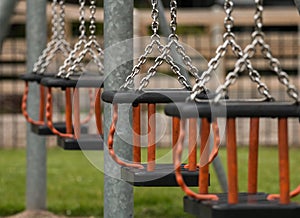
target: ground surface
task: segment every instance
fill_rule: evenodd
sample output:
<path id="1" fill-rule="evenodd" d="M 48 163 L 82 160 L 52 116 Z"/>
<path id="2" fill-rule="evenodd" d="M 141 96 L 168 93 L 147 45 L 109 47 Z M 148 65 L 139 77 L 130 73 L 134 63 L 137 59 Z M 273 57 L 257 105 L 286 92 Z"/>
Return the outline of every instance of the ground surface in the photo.
<path id="1" fill-rule="evenodd" d="M 3 218 L 65 218 L 65 216 L 59 216 L 47 211 L 26 211 L 19 213 L 15 215 L 6 217 L 0 217 Z M 89 216 L 91 217 L 75 217 L 78 218 L 93 218 L 93 216 Z M 70 218 L 72 217 L 67 217 Z"/>

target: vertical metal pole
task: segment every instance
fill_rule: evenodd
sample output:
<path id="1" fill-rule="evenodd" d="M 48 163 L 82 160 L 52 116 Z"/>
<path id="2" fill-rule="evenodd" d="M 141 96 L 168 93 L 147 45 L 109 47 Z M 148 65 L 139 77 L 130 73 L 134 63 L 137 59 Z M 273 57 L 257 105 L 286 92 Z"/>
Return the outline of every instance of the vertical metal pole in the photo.
<path id="1" fill-rule="evenodd" d="M 30 124 L 27 124 L 27 164 L 26 187 L 26 210 L 40 210 L 46 208 L 46 155 L 45 138 L 33 134 L 30 129 Z M 27 73 L 31 73 L 35 62 L 37 61 L 38 57 L 45 46 L 47 37 L 46 10 L 46 0 L 43 1 L 39 0 L 27 0 L 26 32 L 27 48 Z M 37 84 L 31 84 L 28 100 L 28 111 L 31 117 L 38 119 L 39 107 L 39 88 Z"/>
<path id="2" fill-rule="evenodd" d="M 117 89 L 121 86 L 132 69 L 133 49 L 132 43 L 116 44 L 127 39 L 132 39 L 133 35 L 133 1 L 113 0 L 104 0 L 104 43 L 105 51 L 104 62 L 106 78 L 104 85 L 105 90 Z M 104 191 L 104 218 L 112 218 L 116 217 L 121 218 L 133 217 L 133 187 L 127 183 L 116 178 L 120 172 L 120 166 L 116 165 L 110 157 L 106 146 L 104 146 L 104 162 L 105 160 L 104 169 L 105 174 Z M 126 107 L 119 105 L 119 116 L 117 128 L 117 134 L 115 134 L 114 143 L 115 150 L 119 157 L 129 160 L 132 160 L 132 146 L 127 143 L 132 141 L 132 132 L 131 128 L 127 128 L 131 125 L 124 121 L 132 118 L 132 112 Z M 111 121 L 111 105 L 105 103 L 104 108 L 104 142 L 107 143 L 107 137 L 109 128 Z"/>

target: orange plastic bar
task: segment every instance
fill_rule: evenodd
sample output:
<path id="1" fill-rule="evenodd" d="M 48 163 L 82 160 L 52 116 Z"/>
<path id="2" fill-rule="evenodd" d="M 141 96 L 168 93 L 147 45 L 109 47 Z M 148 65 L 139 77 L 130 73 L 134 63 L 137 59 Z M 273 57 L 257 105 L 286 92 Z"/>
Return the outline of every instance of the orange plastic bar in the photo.
<path id="1" fill-rule="evenodd" d="M 65 101 L 66 99 L 65 107 L 66 112 L 65 110 L 66 123 L 65 121 L 66 125 L 66 133 L 68 134 L 72 134 L 73 130 L 72 123 L 72 101 L 71 90 L 70 88 L 66 88 L 65 93 Z"/>
<path id="2" fill-rule="evenodd" d="M 200 160 L 199 179 L 199 193 L 202 194 L 207 194 L 208 192 L 208 185 L 209 175 L 209 163 L 208 165 L 209 157 L 209 149 L 206 148 L 206 147 L 208 143 L 210 132 L 210 125 L 209 121 L 205 118 L 203 118 L 201 122 L 201 129 L 200 133 L 201 137 L 200 148 Z"/>
<path id="3" fill-rule="evenodd" d="M 206 194 L 196 193 L 187 186 L 183 179 L 181 172 L 181 159 L 183 147 L 184 140 L 185 136 L 185 131 L 186 121 L 187 120 L 183 119 L 181 120 L 180 121 L 180 132 L 177 145 L 175 151 L 174 165 L 176 180 L 178 184 L 187 195 L 193 198 L 200 200 L 217 200 L 219 199 L 217 195 L 213 194 Z"/>
<path id="4" fill-rule="evenodd" d="M 74 134 L 75 138 L 80 138 L 80 108 L 79 90 L 79 88 L 74 88 L 74 96 L 73 94 L 74 102 Z"/>
<path id="5" fill-rule="evenodd" d="M 237 161 L 237 155 L 236 134 L 236 129 L 235 118 L 228 118 L 227 121 L 227 157 L 228 177 L 228 203 L 230 204 L 234 204 L 238 203 L 238 182 Z"/>
<path id="6" fill-rule="evenodd" d="M 21 106 L 23 116 L 24 116 L 27 121 L 28 122 L 35 125 L 44 125 L 45 123 L 43 118 L 43 120 L 39 120 L 37 121 L 32 119 L 29 115 L 27 109 L 27 102 L 29 90 L 29 85 L 27 81 L 25 83 L 25 87 L 22 99 L 22 108 Z M 42 116 L 38 117 L 41 118 L 41 117 Z"/>
<path id="7" fill-rule="evenodd" d="M 141 141 L 140 137 L 141 131 L 141 121 L 140 112 L 141 108 L 139 104 L 138 106 L 134 107 L 133 108 L 133 119 L 132 123 L 133 129 L 133 159 L 134 163 L 141 163 Z"/>
<path id="8" fill-rule="evenodd" d="M 258 169 L 258 154 L 259 134 L 259 118 L 251 118 L 250 121 L 250 127 L 249 146 L 249 151 L 248 170 L 248 193 L 253 194 L 257 193 L 257 189 Z"/>
<path id="9" fill-rule="evenodd" d="M 81 124 L 85 124 L 89 122 L 93 116 L 94 114 L 94 106 L 95 102 L 94 98 L 93 89 L 91 88 L 88 89 L 89 101 L 90 105 L 89 106 L 89 112 L 87 116 L 87 117 L 84 118 L 81 122 Z"/>
<path id="10" fill-rule="evenodd" d="M 188 170 L 191 171 L 196 171 L 197 169 L 197 120 L 196 118 L 193 118 L 189 119 L 189 144 L 188 151 L 189 149 L 188 164 Z"/>
<path id="11" fill-rule="evenodd" d="M 119 159 L 115 153 L 114 150 L 113 146 L 114 142 L 114 136 L 118 119 L 118 106 L 117 104 L 113 104 L 113 111 L 112 122 L 109 130 L 108 137 L 107 146 L 108 144 L 108 150 L 110 155 L 115 162 L 122 166 L 135 168 L 142 169 L 144 168 L 143 165 L 139 164 L 131 163 L 127 163 Z"/>
<path id="12" fill-rule="evenodd" d="M 52 100 L 52 92 L 51 87 L 48 87 L 47 96 L 46 110 L 46 114 L 47 124 L 49 128 L 53 133 L 54 134 L 59 135 L 61 137 L 73 138 L 73 134 L 65 133 L 63 133 L 59 131 L 54 127 L 52 119 L 52 107 L 53 109 Z"/>
<path id="13" fill-rule="evenodd" d="M 148 104 L 148 158 L 147 171 L 154 171 L 155 169 L 155 165 L 156 147 L 156 118 L 155 120 L 156 105 L 152 103 Z"/>
<path id="14" fill-rule="evenodd" d="M 280 182 L 280 203 L 283 204 L 288 204 L 290 201 L 289 193 L 290 189 L 289 167 L 288 143 L 288 141 L 287 118 L 279 118 L 278 121 L 278 132 L 279 152 L 279 162 Z"/>
<path id="15" fill-rule="evenodd" d="M 175 147 L 177 143 L 179 137 L 180 125 L 180 119 L 176 117 L 173 117 L 172 120 L 172 149 L 173 153 L 172 155 L 173 159 L 173 163 L 174 163 L 175 151 L 176 148 Z"/>
<path id="16" fill-rule="evenodd" d="M 39 112 L 39 121 L 40 121 L 44 122 L 45 116 L 45 107 L 46 103 L 45 98 L 45 87 L 41 85 L 40 86 L 40 97 Z"/>
<path id="17" fill-rule="evenodd" d="M 96 91 L 95 104 L 95 113 L 96 123 L 97 129 L 99 134 L 103 135 L 102 121 L 101 108 L 101 90 L 100 88 Z"/>

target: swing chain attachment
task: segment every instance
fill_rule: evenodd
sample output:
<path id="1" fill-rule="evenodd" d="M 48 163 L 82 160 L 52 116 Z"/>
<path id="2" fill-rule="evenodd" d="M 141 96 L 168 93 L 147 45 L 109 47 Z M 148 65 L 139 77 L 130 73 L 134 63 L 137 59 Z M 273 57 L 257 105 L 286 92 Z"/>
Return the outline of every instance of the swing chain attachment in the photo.
<path id="1" fill-rule="evenodd" d="M 198 82 L 194 85 L 190 98 L 191 100 L 195 100 L 196 96 L 200 93 L 204 91 L 206 91 L 206 85 L 209 81 L 211 77 L 212 72 L 217 69 L 219 65 L 221 60 L 225 55 L 229 46 L 233 47 L 232 48 L 233 53 L 240 59 L 243 55 L 242 49 L 240 47 L 236 42 L 235 38 L 235 34 L 231 31 L 234 25 L 234 18 L 232 17 L 233 7 L 233 1 L 231 0 L 225 0 L 224 5 L 224 9 L 226 16 L 224 19 L 224 27 L 226 31 L 223 35 L 223 44 L 218 47 L 216 51 L 216 55 L 209 61 L 207 70 L 203 72 Z M 226 81 L 224 85 L 227 87 L 235 82 L 237 78 L 237 75 L 232 74 L 227 76 Z M 242 68 L 244 68 L 242 63 L 241 69 Z M 224 89 L 222 90 L 225 90 L 225 86 Z"/>
<path id="2" fill-rule="evenodd" d="M 65 60 L 63 64 L 59 69 L 59 71 L 57 75 L 55 76 L 59 77 L 63 77 L 66 75 L 69 68 L 75 60 L 76 58 L 76 54 L 82 50 L 83 50 L 84 46 L 87 42 L 86 41 L 86 36 L 85 17 L 85 0 L 79 0 L 79 23 L 80 21 L 79 29 L 80 35 L 78 39 L 78 40 L 74 46 L 73 50 L 71 51 L 69 55 Z"/>
<path id="3" fill-rule="evenodd" d="M 192 60 L 191 59 L 187 54 L 184 48 L 178 41 L 178 35 L 176 34 L 177 26 L 177 1 L 175 0 L 171 0 L 170 3 L 170 13 L 171 19 L 170 23 L 171 33 L 169 37 L 170 42 L 168 43 L 171 44 L 175 44 L 175 47 L 177 52 L 182 58 L 182 60 L 184 64 L 187 68 L 189 73 L 195 78 L 195 82 L 197 83 L 200 79 L 199 72 L 197 68 L 192 64 Z"/>
<path id="4" fill-rule="evenodd" d="M 68 68 L 67 73 L 64 78 L 69 79 L 71 78 L 69 77 L 74 75 L 78 76 L 76 73 L 80 71 L 82 73 L 80 75 L 84 73 L 83 71 L 82 62 L 85 56 L 88 54 L 92 57 L 91 58 L 97 66 L 97 71 L 101 76 L 103 73 L 104 68 L 102 62 L 102 61 L 104 53 L 96 38 L 96 16 L 95 18 L 96 10 L 96 1 L 94 0 L 90 0 L 90 4 L 89 11 L 90 9 L 90 14 L 89 21 L 90 19 L 89 31 L 90 35 L 87 41 L 83 40 L 84 44 L 82 45 L 81 45 L 79 40 L 79 48 L 82 48 L 82 50 L 76 52 L 78 53 L 79 52 L 78 57 L 73 57 L 73 60 L 74 59 L 70 67 Z M 84 17 L 84 14 L 81 9 L 80 15 Z M 82 28 L 83 30 L 83 23 L 80 29 Z M 82 2 L 83 5 L 86 2 Z M 82 32 L 81 37 L 83 34 Z M 80 20 L 82 19 L 81 17 Z M 76 50 L 76 45 L 75 48 Z"/>
<path id="5" fill-rule="evenodd" d="M 42 56 L 39 56 L 37 63 L 36 61 L 33 67 L 33 72 L 36 73 L 40 73 L 40 69 L 42 65 L 45 61 L 47 56 L 49 53 L 53 48 L 57 41 L 58 31 L 58 17 L 56 9 L 57 5 L 57 0 L 53 0 L 51 4 L 51 13 L 52 17 L 51 20 L 51 29 L 52 35 L 49 43 L 47 43 L 47 45 L 45 49 L 43 51 L 41 55 Z"/>
<path id="6" fill-rule="evenodd" d="M 214 98 L 214 102 L 218 102 L 222 97 L 222 96 L 227 94 L 229 86 L 235 83 L 239 75 L 239 73 L 247 69 L 249 73 L 249 76 L 252 82 L 256 83 L 259 94 L 263 95 L 267 100 L 274 100 L 270 93 L 266 85 L 261 81 L 261 77 L 259 73 L 254 69 L 250 60 L 249 59 L 249 53 L 244 53 L 240 46 L 236 43 L 235 35 L 232 31 L 234 24 L 234 20 L 232 16 L 233 8 L 233 0 L 226 0 L 224 3 L 224 10 L 226 14 L 224 21 L 224 26 L 226 31 L 223 36 L 223 45 L 219 46 L 216 51 L 217 55 L 208 63 L 208 70 L 203 73 L 200 81 L 193 87 L 193 91 L 190 98 L 193 101 L 199 93 L 205 90 L 205 84 L 209 81 L 211 77 L 211 73 L 219 67 L 220 59 L 225 55 L 228 46 L 231 46 L 233 52 L 238 59 L 235 64 L 233 71 L 229 72 L 225 79 L 225 82 L 217 88 L 216 93 L 216 97 Z"/>
<path id="7" fill-rule="evenodd" d="M 36 63 L 35 64 L 33 68 L 33 72 L 36 73 L 40 74 L 44 74 L 47 68 L 54 57 L 58 51 L 62 52 L 63 57 L 67 57 L 71 51 L 70 45 L 69 44 L 65 39 L 65 33 L 64 29 L 65 25 L 65 7 L 64 0 L 53 0 L 51 8 L 52 8 L 52 21 L 51 19 L 52 27 L 52 34 L 50 42 L 49 42 Z"/>
<path id="8" fill-rule="evenodd" d="M 125 82 L 120 88 L 121 89 L 127 89 L 133 84 L 135 76 L 139 74 L 142 66 L 143 65 L 145 64 L 147 60 L 147 56 L 153 52 L 154 46 L 158 46 L 156 47 L 161 54 L 164 47 L 161 43 L 160 41 L 160 37 L 158 34 L 159 25 L 158 16 L 159 18 L 158 1 L 156 0 L 151 0 L 152 8 L 151 15 L 152 21 L 151 26 L 152 32 L 151 39 L 150 43 L 146 46 L 144 52 L 139 58 L 137 63 L 133 68 L 131 74 L 126 77 Z"/>
<path id="9" fill-rule="evenodd" d="M 174 61 L 170 54 L 173 44 L 175 44 L 176 50 L 182 57 L 184 64 L 188 67 L 189 71 L 196 80 L 200 79 L 198 75 L 198 70 L 194 65 L 193 67 L 191 59 L 186 53 L 184 47 L 180 45 L 178 41 L 178 37 L 176 33 L 177 25 L 177 0 L 170 0 L 170 15 L 171 19 L 170 23 L 171 33 L 169 36 L 169 41 L 167 45 L 163 49 L 160 56 L 155 59 L 155 63 L 148 71 L 146 76 L 140 81 L 140 85 L 138 89 L 140 92 L 144 88 L 149 84 L 149 80 L 156 74 L 158 68 L 164 61 L 171 66 L 171 69 L 177 77 L 177 79 L 181 85 L 183 85 L 186 89 L 191 90 L 192 88 L 187 79 L 180 71 L 180 69 Z"/>
<path id="10" fill-rule="evenodd" d="M 291 84 L 287 73 L 283 71 L 279 60 L 278 59 L 273 57 L 270 47 L 266 42 L 265 39 L 265 35 L 262 29 L 263 27 L 263 0 L 255 0 L 256 7 L 256 11 L 254 17 L 255 25 L 255 29 L 253 33 L 252 34 L 252 42 L 245 49 L 245 53 L 247 53 L 249 58 L 252 58 L 256 52 L 256 46 L 260 46 L 263 57 L 269 61 L 270 67 L 277 75 L 279 82 L 285 86 L 287 91 L 288 96 L 297 102 L 298 102 L 298 99 L 299 95 L 297 90 L 295 86 Z"/>

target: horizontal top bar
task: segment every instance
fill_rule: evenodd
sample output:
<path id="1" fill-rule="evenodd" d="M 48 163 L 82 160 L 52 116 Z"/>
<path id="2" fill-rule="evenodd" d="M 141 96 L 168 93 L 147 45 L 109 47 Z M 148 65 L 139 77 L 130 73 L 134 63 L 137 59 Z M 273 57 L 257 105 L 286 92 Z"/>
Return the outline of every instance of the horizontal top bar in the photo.
<path id="1" fill-rule="evenodd" d="M 252 117 L 268 117 L 272 118 L 279 117 L 285 118 L 290 117 L 300 117 L 300 105 L 295 103 L 289 102 L 257 102 L 253 101 L 251 102 L 239 101 L 231 102 L 227 100 L 217 103 L 202 102 L 198 103 L 192 102 L 181 103 L 173 104 L 175 103 L 170 104 L 165 107 L 165 111 L 166 115 L 175 117 L 186 118 L 204 117 L 211 120 L 214 118 L 219 117 L 232 118 L 241 117 L 245 118 Z"/>
<path id="2" fill-rule="evenodd" d="M 45 75 L 42 75 L 34 73 L 29 73 L 27 74 L 22 75 L 21 74 L 20 79 L 28 82 L 35 82 L 40 83 L 41 80 L 46 77 L 52 77 L 54 76 L 49 74 Z"/>
<path id="3" fill-rule="evenodd" d="M 142 103 L 164 103 L 181 102 L 185 102 L 186 100 L 190 95 L 190 91 L 189 91 L 185 89 L 144 89 L 146 90 L 138 91 L 133 90 L 123 91 L 118 91 L 114 90 L 104 91 L 102 95 L 102 100 L 108 103 L 121 103 L 119 104 L 126 103 L 134 105 L 132 106 L 137 106 L 137 104 Z M 203 99 L 203 98 L 207 97 L 203 95 L 205 94 L 200 94 L 199 98 Z"/>
<path id="4" fill-rule="evenodd" d="M 86 88 L 92 87 L 97 88 L 103 87 L 103 77 L 97 76 L 81 76 L 79 77 L 67 79 L 54 77 L 43 78 L 41 81 L 41 84 L 47 87 L 52 87 L 65 89 L 63 88 L 87 87 Z"/>

